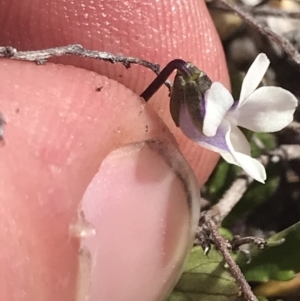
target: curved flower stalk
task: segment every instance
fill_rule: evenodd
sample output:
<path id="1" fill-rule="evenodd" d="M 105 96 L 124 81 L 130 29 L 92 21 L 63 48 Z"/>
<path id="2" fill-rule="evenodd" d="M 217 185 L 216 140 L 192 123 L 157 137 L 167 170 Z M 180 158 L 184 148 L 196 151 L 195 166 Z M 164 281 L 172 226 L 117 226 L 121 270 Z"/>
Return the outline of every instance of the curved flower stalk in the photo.
<path id="1" fill-rule="evenodd" d="M 276 132 L 287 126 L 293 119 L 293 114 L 298 103 L 296 97 L 286 90 L 278 87 L 263 87 L 257 88 L 267 70 L 270 62 L 265 54 L 259 54 L 249 69 L 243 81 L 239 100 L 235 101 L 229 91 L 219 82 L 211 82 L 204 72 L 200 71 L 190 63 L 186 64 L 192 72 L 189 74 L 178 70 L 174 83 L 170 105 L 172 116 L 176 125 L 180 127 L 184 134 L 199 145 L 219 153 L 228 162 L 239 166 L 257 181 L 264 183 L 266 176 L 265 168 L 259 161 L 251 157 L 250 145 L 243 133 L 238 127 L 242 127 L 255 132 Z"/>

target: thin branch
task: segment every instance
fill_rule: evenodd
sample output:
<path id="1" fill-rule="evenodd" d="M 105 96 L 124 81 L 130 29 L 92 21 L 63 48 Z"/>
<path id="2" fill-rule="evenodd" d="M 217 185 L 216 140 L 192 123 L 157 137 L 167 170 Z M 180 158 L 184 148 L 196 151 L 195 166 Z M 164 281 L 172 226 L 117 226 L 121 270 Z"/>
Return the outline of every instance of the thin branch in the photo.
<path id="1" fill-rule="evenodd" d="M 220 252 L 221 252 L 226 263 L 227 263 L 232 275 L 235 279 L 247 301 L 258 301 L 251 288 L 240 269 L 232 257 L 228 248 L 228 243 L 221 235 L 216 225 L 212 219 L 208 216 L 204 219 L 210 231 L 210 236 L 212 241 Z"/>
<path id="2" fill-rule="evenodd" d="M 267 6 L 269 5 L 264 5 L 266 6 L 260 6 L 249 9 L 249 12 L 256 16 L 263 16 L 267 17 L 271 16 L 274 17 L 278 17 L 290 19 L 300 19 L 300 12 L 298 12 L 286 11 L 278 8 Z M 243 9 L 246 9 L 246 6 L 243 6 Z"/>
<path id="3" fill-rule="evenodd" d="M 240 288 L 243 294 L 247 301 L 257 301 L 257 299 L 253 293 L 247 281 L 241 271 L 239 267 L 232 257 L 229 250 L 232 250 L 232 245 L 226 240 L 222 237 L 212 215 L 212 213 L 210 210 L 201 214 L 199 225 L 197 231 L 195 244 L 199 245 L 203 248 L 205 256 L 209 253 L 211 246 L 212 242 L 221 253 L 224 259 L 228 266 L 233 277 Z M 235 243 L 238 244 L 238 242 Z"/>
<path id="4" fill-rule="evenodd" d="M 300 19 L 300 12 L 298 12 L 286 11 L 275 7 L 271 7 L 267 5 L 259 6 L 251 7 L 253 6 L 241 5 L 236 5 L 239 9 L 254 16 L 260 16 L 271 17 L 269 16 L 275 17 L 291 19 Z M 226 12 L 232 12 L 232 9 L 229 8 L 225 6 L 221 3 L 217 1 L 213 1 L 208 3 L 208 7 L 211 8 L 217 9 Z"/>
<path id="5" fill-rule="evenodd" d="M 244 194 L 250 185 L 254 180 L 250 177 L 245 174 L 246 173 L 241 173 L 231 186 L 226 192 L 218 203 L 211 208 L 210 211 L 212 212 L 212 216 L 216 224 L 220 225 L 224 218 L 232 211 L 233 207 L 237 204 Z"/>
<path id="6" fill-rule="evenodd" d="M 85 48 L 79 44 L 73 44 L 65 46 L 57 47 L 40 50 L 32 51 L 19 51 L 15 48 L 8 46 L 0 46 L 0 57 L 13 59 L 14 60 L 30 61 L 35 62 L 38 64 L 45 64 L 49 58 L 65 56 L 74 55 L 72 56 L 77 56 L 109 62 L 114 64 L 119 63 L 125 66 L 125 68 L 130 68 L 132 64 L 140 65 L 152 71 L 157 75 L 161 74 L 160 73 L 160 65 L 155 63 L 150 62 L 145 60 L 133 57 L 119 55 L 115 55 L 108 52 L 90 50 Z M 166 80 L 165 84 L 170 91 L 171 88 L 171 83 Z"/>
<path id="7" fill-rule="evenodd" d="M 17 51 L 17 49 L 9 46 L 7 47 L 0 47 L 0 57 L 8 57 L 11 59 L 18 60 L 33 61 L 39 64 L 45 64 L 49 58 L 71 55 L 79 56 L 87 58 L 96 59 L 113 63 L 119 63 L 123 64 L 126 68 L 130 68 L 130 64 L 136 64 L 141 65 L 151 70 L 157 74 L 159 73 L 160 67 L 159 65 L 138 58 L 122 56 L 123 55 L 114 55 L 108 52 L 96 51 L 85 49 L 82 45 L 78 44 L 72 44 L 70 45 L 40 50 L 32 51 Z"/>
<path id="8" fill-rule="evenodd" d="M 243 245 L 247 244 L 251 244 L 256 245 L 259 249 L 263 249 L 267 247 L 267 243 L 265 239 L 260 237 L 249 236 L 245 237 L 240 237 L 239 235 L 235 235 L 231 241 L 230 242 L 232 250 L 233 251 L 237 251 Z"/>
<path id="9" fill-rule="evenodd" d="M 238 6 L 234 4 L 230 3 L 225 0 L 216 0 L 223 4 L 226 7 L 233 12 L 234 12 L 241 17 L 244 21 L 257 30 L 263 35 L 267 37 L 272 41 L 276 43 L 283 48 L 283 49 L 290 58 L 293 61 L 298 65 L 300 65 L 300 55 L 299 53 L 294 47 L 286 38 L 282 37 L 274 32 L 268 27 L 262 25 L 256 21 L 254 17 L 250 14 L 244 11 Z"/>

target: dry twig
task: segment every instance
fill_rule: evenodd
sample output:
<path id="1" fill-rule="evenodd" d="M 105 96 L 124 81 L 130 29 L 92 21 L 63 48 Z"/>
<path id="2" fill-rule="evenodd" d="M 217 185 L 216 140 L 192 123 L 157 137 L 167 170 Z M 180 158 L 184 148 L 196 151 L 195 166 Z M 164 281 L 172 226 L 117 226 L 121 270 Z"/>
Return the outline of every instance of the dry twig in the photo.
<path id="1" fill-rule="evenodd" d="M 79 44 L 72 44 L 65 46 L 57 47 L 40 50 L 32 51 L 19 51 L 15 48 L 8 46 L 0 46 L 0 58 L 9 58 L 15 60 L 30 61 L 35 62 L 38 64 L 45 64 L 49 58 L 73 55 L 73 56 L 77 56 L 109 62 L 113 64 L 119 63 L 125 66 L 123 67 L 129 68 L 133 64 L 140 65 L 152 71 L 157 75 L 160 74 L 160 65 L 149 61 L 133 57 L 119 55 L 115 55 L 108 52 L 90 50 L 85 48 Z M 171 88 L 171 83 L 167 80 L 165 84 L 170 91 Z"/>
<path id="2" fill-rule="evenodd" d="M 221 253 L 230 270 L 232 275 L 236 282 L 239 286 L 243 294 L 247 301 L 258 301 L 252 291 L 250 286 L 244 276 L 239 267 L 232 257 L 229 250 L 232 249 L 232 245 L 227 241 L 223 238 L 219 231 L 219 226 L 215 223 L 212 209 L 201 214 L 199 225 L 197 232 L 195 244 L 200 245 L 204 249 L 204 254 L 208 254 L 211 247 L 212 242 Z"/>
<path id="3" fill-rule="evenodd" d="M 238 265 L 237 265 L 232 257 L 228 248 L 228 243 L 221 235 L 216 225 L 213 221 L 212 218 L 207 215 L 206 218 L 206 224 L 207 224 L 210 231 L 212 241 L 223 256 L 223 257 L 225 261 L 228 265 L 232 275 L 235 279 L 240 288 L 243 293 L 246 300 L 251 301 L 258 301 L 258 300 L 252 291 L 251 287 L 250 286 L 246 280 Z"/>
<path id="4" fill-rule="evenodd" d="M 225 0 L 216 0 L 223 4 L 226 8 L 235 13 L 240 17 L 247 23 L 254 28 L 263 35 L 265 36 L 277 44 L 282 47 L 282 48 L 293 62 L 294 62 L 298 65 L 300 65 L 300 54 L 295 48 L 286 38 L 282 37 L 274 32 L 268 27 L 261 24 L 257 22 L 253 16 L 251 14 L 244 11 L 240 7 Z"/>
<path id="5" fill-rule="evenodd" d="M 296 19 L 296 20 L 300 19 L 300 12 L 285 11 L 281 9 L 275 7 L 271 7 L 267 5 L 259 6 L 253 6 L 255 7 L 244 5 L 236 5 L 239 9 L 254 16 L 260 16 L 271 17 L 269 16 L 275 17 L 292 19 Z M 213 2 L 208 2 L 208 7 L 211 8 L 217 9 L 226 12 L 232 12 L 232 9 L 229 8 L 225 6 L 221 3 L 217 1 L 211 1 Z"/>
<path id="6" fill-rule="evenodd" d="M 126 68 L 130 68 L 130 64 L 136 64 L 141 65 L 151 70 L 157 74 L 159 74 L 160 66 L 151 62 L 137 58 L 132 57 L 128 57 L 120 55 L 114 55 L 110 53 L 101 51 L 97 51 L 85 49 L 82 45 L 78 44 L 72 44 L 66 46 L 50 48 L 41 50 L 31 51 L 19 51 L 15 48 L 8 46 L 0 46 L 0 57 L 4 57 L 9 58 L 15 60 L 32 61 L 38 64 L 45 64 L 49 58 L 64 56 L 69 55 L 79 56 L 87 58 L 96 59 L 113 63 L 119 63 L 123 64 Z"/>

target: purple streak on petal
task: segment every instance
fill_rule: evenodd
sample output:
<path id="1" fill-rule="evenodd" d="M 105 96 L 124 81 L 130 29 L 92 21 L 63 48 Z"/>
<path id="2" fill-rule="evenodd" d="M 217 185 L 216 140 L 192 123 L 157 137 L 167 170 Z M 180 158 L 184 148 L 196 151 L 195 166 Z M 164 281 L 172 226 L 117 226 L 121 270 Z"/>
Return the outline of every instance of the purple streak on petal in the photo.
<path id="1" fill-rule="evenodd" d="M 216 135 L 212 137 L 208 137 L 199 132 L 191 121 L 186 105 L 183 104 L 181 108 L 180 119 L 180 127 L 184 134 L 189 138 L 195 142 L 207 147 L 211 146 L 220 150 L 221 151 L 229 152 L 229 149 L 226 142 L 225 138 L 227 131 L 227 124 L 226 120 L 223 127 L 221 124 L 217 130 Z"/>
<path id="2" fill-rule="evenodd" d="M 230 111 L 233 111 L 237 109 L 239 101 L 237 100 L 236 99 L 230 109 Z"/>
<path id="3" fill-rule="evenodd" d="M 194 141 L 199 143 L 200 144 L 206 144 L 214 147 L 226 152 L 229 152 L 229 148 L 228 147 L 225 139 L 226 133 L 226 131 L 220 126 L 217 131 L 215 136 L 211 137 L 208 137 L 204 135 L 201 135 L 201 138 L 200 136 L 195 139 L 193 139 Z"/>

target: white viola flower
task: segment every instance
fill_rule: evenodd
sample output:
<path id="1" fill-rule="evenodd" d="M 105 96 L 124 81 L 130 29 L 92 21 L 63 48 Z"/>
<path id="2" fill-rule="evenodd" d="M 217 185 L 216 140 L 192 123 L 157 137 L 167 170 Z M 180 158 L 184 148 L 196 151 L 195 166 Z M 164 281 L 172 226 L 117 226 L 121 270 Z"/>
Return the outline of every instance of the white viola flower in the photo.
<path id="1" fill-rule="evenodd" d="M 179 126 L 186 136 L 195 142 L 204 147 L 217 152 L 228 162 L 239 166 L 252 177 L 258 181 L 264 183 L 266 176 L 265 168 L 259 161 L 251 157 L 251 152 L 250 145 L 246 138 L 238 126 L 248 129 L 255 132 L 275 132 L 280 130 L 287 126 L 293 119 L 293 114 L 298 103 L 296 97 L 288 91 L 279 87 L 267 86 L 257 88 L 267 70 L 270 62 L 265 54 L 259 54 L 249 69 L 244 79 L 242 86 L 239 100 L 235 101 L 229 91 L 220 82 L 213 82 L 209 89 L 207 89 L 203 96 L 204 100 L 199 108 L 199 117 L 202 121 L 202 133 L 191 116 L 191 110 L 188 106 L 186 101 L 183 101 L 180 106 L 179 117 Z"/>

